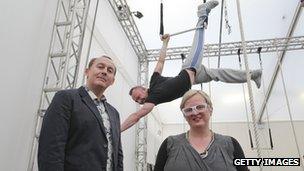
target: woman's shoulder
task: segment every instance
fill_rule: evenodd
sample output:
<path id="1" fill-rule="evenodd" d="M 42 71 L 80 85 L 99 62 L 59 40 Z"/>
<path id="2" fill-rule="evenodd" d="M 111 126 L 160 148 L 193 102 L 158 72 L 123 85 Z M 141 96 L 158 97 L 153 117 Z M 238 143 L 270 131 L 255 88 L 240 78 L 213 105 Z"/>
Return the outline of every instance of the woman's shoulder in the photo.
<path id="1" fill-rule="evenodd" d="M 166 141 L 167 147 L 169 150 L 170 152 L 170 149 L 177 147 L 181 147 L 180 146 L 185 144 L 186 137 L 186 133 L 180 133 L 182 134 L 172 135 L 168 137 L 167 137 L 165 141 Z"/>
<path id="2" fill-rule="evenodd" d="M 232 136 L 220 134 L 218 133 L 214 133 L 215 139 L 219 139 L 223 141 L 223 140 L 226 141 L 233 141 L 231 140 L 236 139 L 232 137 Z"/>
<path id="3" fill-rule="evenodd" d="M 169 147 L 175 145 L 173 144 L 177 145 L 180 144 L 184 144 L 184 142 L 186 138 L 186 133 L 180 133 L 182 134 L 172 135 L 166 138 L 167 143 Z"/>
<path id="4" fill-rule="evenodd" d="M 214 133 L 215 138 L 215 142 L 220 145 L 229 148 L 233 147 L 233 140 L 234 138 L 228 135 L 218 134 L 219 133 Z"/>

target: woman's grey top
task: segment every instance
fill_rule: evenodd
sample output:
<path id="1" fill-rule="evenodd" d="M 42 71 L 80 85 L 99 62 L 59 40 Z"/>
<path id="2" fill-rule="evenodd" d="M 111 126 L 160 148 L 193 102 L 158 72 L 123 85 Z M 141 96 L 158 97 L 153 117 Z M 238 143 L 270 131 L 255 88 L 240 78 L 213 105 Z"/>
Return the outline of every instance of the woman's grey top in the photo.
<path id="1" fill-rule="evenodd" d="M 157 158 L 155 167 L 155 171 L 162 171 L 160 170 L 169 171 L 226 171 L 249 170 L 246 168 L 236 168 L 233 164 L 233 158 L 244 158 L 244 154 L 238 142 L 234 138 L 214 133 L 214 141 L 211 145 L 208 151 L 208 155 L 203 159 L 198 152 L 192 147 L 186 137 L 186 132 L 178 135 L 173 136 L 169 136 L 163 143 L 159 150 Z"/>

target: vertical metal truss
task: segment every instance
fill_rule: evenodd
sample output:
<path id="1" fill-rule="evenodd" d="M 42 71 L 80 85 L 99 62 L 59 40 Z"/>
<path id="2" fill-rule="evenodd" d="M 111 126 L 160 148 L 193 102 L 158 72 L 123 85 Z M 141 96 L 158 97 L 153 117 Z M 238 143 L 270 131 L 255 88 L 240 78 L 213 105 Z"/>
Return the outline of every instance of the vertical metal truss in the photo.
<path id="1" fill-rule="evenodd" d="M 124 0 L 108 0 L 114 11 L 116 16 L 122 27 L 128 39 L 138 58 L 139 64 L 139 70 L 138 81 L 140 85 L 148 85 L 148 68 L 147 51 L 141 36 L 133 18 L 132 14 L 126 1 Z M 147 170 L 147 164 L 146 160 L 147 152 L 147 117 L 145 117 L 140 120 L 136 126 L 136 149 L 135 153 L 136 157 L 136 171 L 143 171 Z"/>
<path id="2" fill-rule="evenodd" d="M 292 37 L 272 39 L 254 40 L 250 41 L 246 41 L 247 53 L 248 54 L 252 54 L 257 53 L 257 49 L 262 46 L 261 53 L 271 52 L 282 51 L 287 51 L 304 49 L 304 36 L 299 36 L 297 37 Z M 222 43 L 220 49 L 221 47 L 221 56 L 237 55 L 238 51 L 238 49 L 241 49 L 241 42 L 231 42 L 227 43 Z M 181 47 L 169 48 L 168 47 L 166 60 L 170 60 L 181 59 L 180 53 L 181 54 L 182 53 L 188 56 L 191 46 L 184 46 L 186 47 Z M 214 57 L 218 56 L 219 48 L 219 44 L 206 44 L 204 47 L 204 56 Z M 148 61 L 156 61 L 158 58 L 160 49 L 150 49 L 152 50 L 148 50 Z"/>
<path id="3" fill-rule="evenodd" d="M 31 153 L 27 171 L 32 171 L 34 168 L 34 164 L 36 160 L 39 137 L 43 117 L 47 108 L 56 92 L 60 90 L 74 88 L 76 87 L 77 78 L 79 71 L 79 65 L 83 43 L 87 17 L 89 8 L 90 0 L 58 0 L 57 8 L 55 18 L 50 46 L 48 56 L 40 102 L 35 122 L 35 131 L 33 136 Z"/>
<path id="4" fill-rule="evenodd" d="M 143 117 L 145 118 L 140 119 L 137 125 L 136 126 L 136 145 L 135 149 L 136 159 L 136 170 L 139 171 L 146 171 L 147 169 L 147 117 Z M 148 83 L 148 63 L 147 59 L 146 59 L 139 61 L 139 76 L 140 80 L 138 80 L 139 82 L 139 84 L 147 85 Z"/>

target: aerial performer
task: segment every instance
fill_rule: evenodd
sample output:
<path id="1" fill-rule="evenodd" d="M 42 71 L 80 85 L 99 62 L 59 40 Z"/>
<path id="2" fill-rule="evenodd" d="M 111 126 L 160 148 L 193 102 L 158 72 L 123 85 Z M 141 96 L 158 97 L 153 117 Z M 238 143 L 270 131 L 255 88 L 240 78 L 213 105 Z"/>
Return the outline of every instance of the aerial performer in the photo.
<path id="1" fill-rule="evenodd" d="M 161 76 L 165 60 L 167 48 L 170 37 L 170 35 L 166 34 L 160 37 L 163 43 L 159 58 L 155 67 L 154 72 L 150 79 L 149 89 L 142 86 L 134 86 L 129 92 L 129 94 L 135 102 L 142 104 L 141 108 L 137 111 L 129 116 L 121 125 L 121 132 L 129 128 L 139 121 L 139 119 L 150 113 L 155 106 L 159 104 L 172 101 L 182 96 L 190 89 L 193 84 L 199 84 L 209 82 L 213 80 L 229 83 L 243 83 L 247 82 L 246 71 L 227 69 L 209 69 L 202 65 L 204 38 L 204 33 L 205 31 L 207 18 L 210 11 L 218 5 L 218 1 L 212 0 L 198 6 L 197 16 L 198 14 L 198 20 L 192 45 L 190 52 L 184 63 L 182 64 L 182 68 L 179 74 L 174 77 L 165 77 Z M 251 78 L 256 84 L 258 88 L 260 87 L 262 70 L 250 70 Z"/>

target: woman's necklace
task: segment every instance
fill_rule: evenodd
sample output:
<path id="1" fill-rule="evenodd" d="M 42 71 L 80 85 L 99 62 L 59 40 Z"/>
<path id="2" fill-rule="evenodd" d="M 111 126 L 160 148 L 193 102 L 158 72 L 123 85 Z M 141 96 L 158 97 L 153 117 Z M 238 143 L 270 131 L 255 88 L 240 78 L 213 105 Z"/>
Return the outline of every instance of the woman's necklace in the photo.
<path id="1" fill-rule="evenodd" d="M 208 155 L 208 151 L 211 145 L 213 144 L 214 140 L 214 134 L 211 130 L 212 135 L 211 140 L 208 145 L 206 149 L 205 147 L 205 150 L 201 153 L 199 153 L 202 159 L 203 157 L 203 159 L 206 158 Z M 187 131 L 186 134 L 186 138 L 189 142 L 190 144 L 189 135 L 189 131 Z"/>

